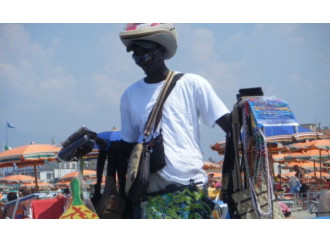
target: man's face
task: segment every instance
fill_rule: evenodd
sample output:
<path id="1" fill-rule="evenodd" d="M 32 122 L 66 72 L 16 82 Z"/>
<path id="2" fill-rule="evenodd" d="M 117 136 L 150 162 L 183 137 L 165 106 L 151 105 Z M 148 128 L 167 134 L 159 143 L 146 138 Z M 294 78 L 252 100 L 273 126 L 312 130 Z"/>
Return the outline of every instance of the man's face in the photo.
<path id="1" fill-rule="evenodd" d="M 133 49 L 133 53 L 132 57 L 137 65 L 141 67 L 144 71 L 147 74 L 151 72 L 157 67 L 157 63 L 159 62 L 159 58 L 155 58 L 157 57 L 159 52 L 160 52 L 160 48 L 158 46 L 150 49 L 146 49 L 140 46 L 136 45 Z"/>

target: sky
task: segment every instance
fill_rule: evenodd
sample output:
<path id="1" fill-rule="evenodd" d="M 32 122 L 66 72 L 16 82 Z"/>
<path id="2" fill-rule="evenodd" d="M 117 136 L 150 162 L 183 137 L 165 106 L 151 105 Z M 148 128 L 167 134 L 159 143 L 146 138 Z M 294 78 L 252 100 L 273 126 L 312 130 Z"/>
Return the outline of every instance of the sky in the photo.
<path id="1" fill-rule="evenodd" d="M 114 127 L 120 128 L 119 100 L 122 93 L 130 84 L 144 76 L 144 72 L 137 67 L 119 39 L 119 33 L 124 27 L 125 23 L 111 23 L 107 24 L 93 23 L 44 23 L 18 24 L 2 23 L 0 29 L 0 142 L 5 145 L 7 136 L 8 146 L 15 147 L 31 143 L 50 143 L 54 140 L 57 145 L 83 125 L 96 132 L 108 131 Z M 330 24 L 314 23 L 297 24 L 293 23 L 263 24 L 239 23 L 183 23 L 175 24 L 178 34 L 178 49 L 176 55 L 166 63 L 170 69 L 183 72 L 200 74 L 209 81 L 218 95 L 231 111 L 236 99 L 239 88 L 262 87 L 265 96 L 281 98 L 288 103 L 300 124 L 309 123 L 319 123 L 323 126 L 330 126 L 329 104 L 330 76 Z M 202 145 L 205 160 L 211 157 L 216 161 L 220 156 L 208 147 L 212 144 L 225 139 L 224 132 L 217 127 L 213 129 L 202 125 Z M 13 125 L 15 129 L 6 129 L 6 120 Z"/>

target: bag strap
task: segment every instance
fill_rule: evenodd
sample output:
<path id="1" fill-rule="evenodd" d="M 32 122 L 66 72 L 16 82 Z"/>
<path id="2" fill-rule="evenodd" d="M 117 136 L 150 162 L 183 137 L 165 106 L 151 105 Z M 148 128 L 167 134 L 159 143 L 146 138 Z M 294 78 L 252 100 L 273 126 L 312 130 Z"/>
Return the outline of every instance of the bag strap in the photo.
<path id="1" fill-rule="evenodd" d="M 239 118 L 239 113 L 238 109 L 237 104 L 235 104 L 232 113 L 232 127 L 233 134 L 232 132 L 233 137 L 234 157 L 235 155 L 234 162 L 233 182 L 233 187 L 234 191 L 238 191 L 242 190 L 242 183 L 240 171 L 240 165 L 239 148 L 239 144 L 240 130 L 241 126 Z"/>
<path id="2" fill-rule="evenodd" d="M 160 121 L 162 116 L 162 112 L 163 106 L 167 98 L 175 86 L 177 82 L 184 74 L 182 73 L 177 73 L 173 78 L 166 92 L 163 100 L 160 104 L 159 111 L 156 117 L 156 119 L 154 125 L 154 129 L 153 131 L 155 132 Z"/>
<path id="3" fill-rule="evenodd" d="M 170 71 L 167 76 L 164 85 L 152 110 L 149 116 L 144 132 L 144 138 L 150 135 L 152 127 L 154 127 L 154 131 L 155 131 L 161 118 L 162 114 L 162 110 L 164 103 L 172 90 L 176 84 L 176 82 L 183 76 L 182 72 L 175 75 L 173 71 Z"/>

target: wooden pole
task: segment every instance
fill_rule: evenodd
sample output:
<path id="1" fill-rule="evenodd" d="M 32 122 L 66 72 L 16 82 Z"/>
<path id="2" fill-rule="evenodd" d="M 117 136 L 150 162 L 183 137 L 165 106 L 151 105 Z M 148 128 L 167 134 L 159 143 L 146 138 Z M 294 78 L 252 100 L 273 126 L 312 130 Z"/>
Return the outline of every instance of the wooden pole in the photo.
<path id="1" fill-rule="evenodd" d="M 280 185 L 282 188 L 282 170 L 280 162 L 279 165 L 279 169 L 280 173 L 279 171 L 280 177 Z"/>
<path id="2" fill-rule="evenodd" d="M 36 192 L 38 192 L 39 187 L 38 186 L 37 171 L 37 167 L 36 166 L 38 165 L 34 164 L 34 170 L 35 178 L 35 182 Z"/>
<path id="3" fill-rule="evenodd" d="M 313 162 L 314 160 L 314 174 L 315 180 L 315 182 L 317 177 L 316 176 L 316 166 L 315 162 L 316 162 L 314 158 Z"/>
<path id="4" fill-rule="evenodd" d="M 319 149 L 319 154 L 320 168 L 320 182 L 322 188 L 322 176 L 321 163 L 322 163 L 321 156 L 321 149 Z"/>

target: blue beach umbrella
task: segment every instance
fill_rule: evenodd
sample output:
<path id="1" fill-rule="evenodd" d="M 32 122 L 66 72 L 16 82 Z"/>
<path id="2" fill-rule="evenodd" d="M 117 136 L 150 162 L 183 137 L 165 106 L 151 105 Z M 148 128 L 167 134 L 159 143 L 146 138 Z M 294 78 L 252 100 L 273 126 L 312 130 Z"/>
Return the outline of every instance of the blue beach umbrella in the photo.
<path id="1" fill-rule="evenodd" d="M 272 136 L 285 135 L 293 135 L 297 133 L 304 133 L 314 132 L 308 129 L 301 126 L 298 126 L 297 128 L 297 132 L 295 126 L 267 126 L 265 127 L 264 128 L 266 137 Z"/>
<path id="2" fill-rule="evenodd" d="M 98 137 L 109 141 L 117 141 L 121 140 L 121 134 L 120 130 L 112 130 L 108 131 L 105 131 L 98 133 L 97 134 Z M 85 158 L 88 159 L 96 159 L 98 155 L 99 151 L 98 152 L 99 146 L 96 144 L 95 143 L 93 150 L 89 153 L 87 154 Z"/>
<path id="3" fill-rule="evenodd" d="M 97 136 L 100 138 L 102 138 L 106 140 L 112 141 L 116 141 L 121 139 L 120 130 L 112 130 L 110 131 L 106 131 L 98 133 Z"/>
<path id="4" fill-rule="evenodd" d="M 120 130 L 112 130 L 110 131 L 104 131 L 97 134 L 98 137 L 108 141 L 117 141 L 121 139 L 121 137 Z M 99 148 L 97 144 L 95 144 L 94 149 L 95 149 Z"/>

